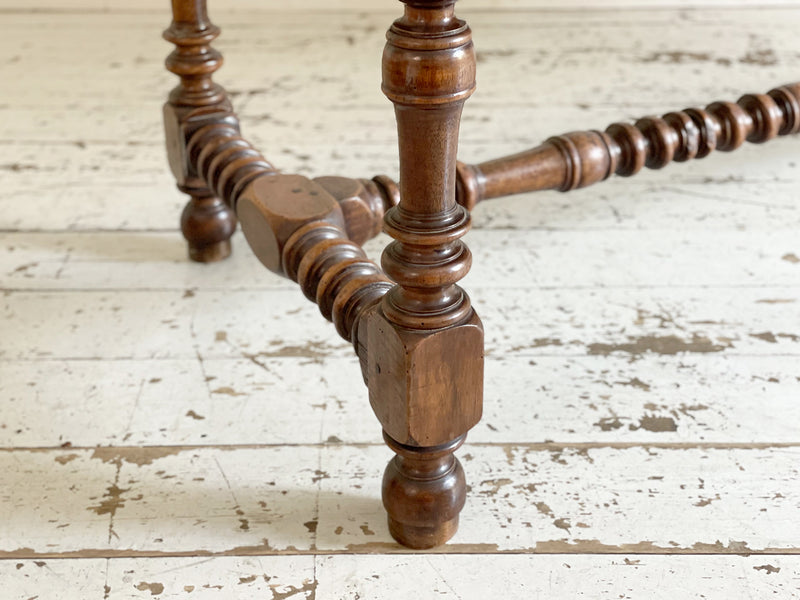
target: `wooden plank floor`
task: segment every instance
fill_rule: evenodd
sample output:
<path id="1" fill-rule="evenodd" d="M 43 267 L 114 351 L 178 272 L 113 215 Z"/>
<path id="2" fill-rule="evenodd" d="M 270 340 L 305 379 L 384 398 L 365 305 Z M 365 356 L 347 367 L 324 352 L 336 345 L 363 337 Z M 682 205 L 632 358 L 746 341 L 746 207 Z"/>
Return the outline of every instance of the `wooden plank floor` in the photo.
<path id="1" fill-rule="evenodd" d="M 383 446 L 352 351 L 292 284 L 263 271 L 237 233 L 233 258 L 219 265 L 190 264 L 176 225 L 183 200 L 166 171 L 159 107 L 174 81 L 160 66 L 170 47 L 158 38 L 169 19 L 166 10 L 101 10 L 82 0 L 62 4 L 5 2 L 0 40 L 0 453 L 0 579 L 3 599 L 406 598 L 800 598 L 800 138 L 784 139 L 564 195 L 546 192 L 479 205 L 468 238 L 476 265 L 465 283 L 487 328 L 486 414 L 460 453 L 471 488 L 460 531 L 449 546 L 414 554 L 391 541 L 380 502 L 380 475 L 391 453 Z M 479 89 L 465 108 L 461 158 L 473 162 L 533 146 L 549 135 L 726 99 L 800 79 L 800 3 L 769 7 L 665 8 L 582 10 L 535 10 L 521 2 L 464 2 L 459 10 L 472 24 L 479 58 Z M 336 6 L 311 2 L 307 14 L 212 1 L 226 63 L 217 79 L 232 91 L 246 135 L 287 172 L 365 176 L 397 173 L 393 111 L 379 90 L 379 57 L 392 5 L 370 14 L 354 1 Z M 375 258 L 387 240 L 383 236 L 367 244 Z"/>

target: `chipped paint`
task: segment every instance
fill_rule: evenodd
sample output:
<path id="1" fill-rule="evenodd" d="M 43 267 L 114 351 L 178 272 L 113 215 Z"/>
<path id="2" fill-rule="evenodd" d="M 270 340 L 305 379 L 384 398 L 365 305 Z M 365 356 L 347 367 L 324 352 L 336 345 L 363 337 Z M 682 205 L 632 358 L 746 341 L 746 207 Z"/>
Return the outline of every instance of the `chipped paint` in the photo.
<path id="1" fill-rule="evenodd" d="M 702 497 L 699 501 L 694 504 L 694 506 L 701 507 L 707 506 L 716 500 L 720 500 L 720 496 L 721 495 L 717 494 L 713 497 Z"/>
<path id="2" fill-rule="evenodd" d="M 569 533 L 571 526 L 569 520 L 564 518 L 560 518 L 553 521 L 553 525 L 558 528 L 565 530 Z"/>
<path id="3" fill-rule="evenodd" d="M 162 594 L 164 590 L 164 585 L 161 583 L 156 583 L 140 582 L 138 585 L 134 586 L 136 590 L 143 591 L 149 591 L 152 596 L 156 596 Z"/>
<path id="4" fill-rule="evenodd" d="M 497 478 L 495 479 L 491 479 L 485 480 L 480 482 L 479 486 L 488 486 L 491 488 L 487 490 L 482 490 L 478 493 L 488 496 L 493 496 L 503 487 L 511 484 L 514 482 L 509 478 Z"/>
<path id="5" fill-rule="evenodd" d="M 57 455 L 54 460 L 60 464 L 64 465 L 76 459 L 80 455 L 73 453 L 63 455 Z"/>
<path id="6" fill-rule="evenodd" d="M 169 456 L 177 455 L 185 449 L 179 446 L 153 446 L 133 447 L 127 446 L 125 447 L 99 447 L 94 449 L 91 458 L 100 460 L 105 463 L 119 464 L 121 461 L 139 466 L 148 465 L 159 459 Z"/>
<path id="7" fill-rule="evenodd" d="M 777 340 L 775 336 L 772 332 L 763 332 L 761 333 L 749 333 L 750 337 L 762 340 L 769 343 L 777 343 Z"/>
<path id="8" fill-rule="evenodd" d="M 270 589 L 272 593 L 272 600 L 284 600 L 303 594 L 306 600 L 314 600 L 316 597 L 316 591 L 318 584 L 317 579 L 312 580 L 306 580 L 299 588 L 291 585 L 286 585 L 276 586 L 270 585 Z M 279 589 L 285 589 L 285 591 L 279 591 Z"/>
<path id="9" fill-rule="evenodd" d="M 781 568 L 768 564 L 757 566 L 753 566 L 753 569 L 759 571 L 763 571 L 767 574 L 779 573 L 781 570 Z"/>
<path id="10" fill-rule="evenodd" d="M 787 333 L 773 333 L 768 331 L 755 334 L 749 334 L 750 336 L 761 340 L 770 343 L 778 343 L 778 338 L 786 339 L 791 341 L 796 342 L 800 341 L 800 335 L 793 334 Z"/>
<path id="11" fill-rule="evenodd" d="M 562 340 L 555 338 L 536 338 L 532 342 L 525 344 L 513 346 L 510 348 L 510 352 L 518 352 L 524 350 L 551 346 L 558 347 L 563 345 Z"/>
<path id="12" fill-rule="evenodd" d="M 702 62 L 708 62 L 712 60 L 712 56 L 708 53 L 704 52 L 674 51 L 661 51 L 659 52 L 654 52 L 640 59 L 642 63 L 654 63 L 679 64 Z"/>
<path id="13" fill-rule="evenodd" d="M 603 431 L 613 431 L 622 427 L 623 427 L 623 424 L 617 416 L 610 417 L 606 417 L 602 418 L 593 424 L 598 427 Z"/>
<path id="14" fill-rule="evenodd" d="M 125 506 L 125 500 L 121 498 L 125 492 L 130 491 L 130 488 L 121 489 L 114 483 L 108 487 L 104 495 L 105 500 L 103 500 L 97 505 L 86 508 L 92 511 L 99 515 L 107 514 L 114 518 L 118 509 Z"/>
<path id="15" fill-rule="evenodd" d="M 676 422 L 672 417 L 668 417 L 651 415 L 645 415 L 640 419 L 638 427 L 630 425 L 631 430 L 642 429 L 653 432 L 672 432 L 677 431 L 678 427 Z"/>
<path id="16" fill-rule="evenodd" d="M 739 58 L 739 62 L 746 65 L 771 66 L 778 64 L 778 59 L 773 49 L 754 49 L 747 52 L 746 54 Z"/>
<path id="17" fill-rule="evenodd" d="M 644 391 L 650 391 L 651 386 L 643 381 L 637 377 L 635 377 L 625 381 L 614 381 L 615 385 L 618 385 L 634 387 L 640 389 Z"/>
<path id="18" fill-rule="evenodd" d="M 279 347 L 272 350 L 267 350 L 256 353 L 242 353 L 247 358 L 253 360 L 260 358 L 266 358 L 289 357 L 319 359 L 325 358 L 330 355 L 332 349 L 331 345 L 324 342 L 309 341 L 302 345 L 284 344 L 282 340 L 273 340 L 272 344 Z"/>
<path id="19" fill-rule="evenodd" d="M 730 343 L 721 344 L 712 342 L 709 338 L 698 334 L 693 334 L 691 339 L 687 340 L 674 335 L 663 336 L 649 335 L 636 338 L 629 336 L 629 342 L 613 344 L 601 343 L 593 343 L 588 345 L 588 354 L 605 356 L 615 352 L 623 352 L 633 355 L 638 355 L 650 352 L 655 354 L 666 355 L 675 355 L 681 353 L 702 353 L 719 352 L 731 347 Z"/>
<path id="20" fill-rule="evenodd" d="M 571 554 L 690 554 L 700 553 L 731 554 L 748 556 L 754 553 L 745 542 L 732 541 L 725 545 L 718 541 L 711 544 L 702 542 L 695 542 L 690 548 L 679 547 L 661 546 L 649 541 L 645 541 L 634 543 L 608 544 L 596 539 L 581 539 L 571 540 L 563 539 L 537 542 L 533 552 L 538 553 Z M 800 553 L 800 548 L 795 552 L 791 553 Z"/>
<path id="21" fill-rule="evenodd" d="M 231 396 L 246 396 L 247 394 L 239 392 L 228 386 L 224 386 L 211 391 L 212 394 L 221 394 Z"/>

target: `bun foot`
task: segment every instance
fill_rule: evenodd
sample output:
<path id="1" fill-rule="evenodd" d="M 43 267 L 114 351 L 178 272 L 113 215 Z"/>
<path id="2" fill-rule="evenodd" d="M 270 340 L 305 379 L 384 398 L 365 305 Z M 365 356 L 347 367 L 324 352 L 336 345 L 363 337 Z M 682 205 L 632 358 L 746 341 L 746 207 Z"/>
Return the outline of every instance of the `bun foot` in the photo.
<path id="1" fill-rule="evenodd" d="M 389 517 L 388 519 L 389 529 L 392 536 L 397 542 L 407 547 L 415 549 L 430 549 L 445 544 L 448 540 L 454 536 L 458 528 L 459 519 L 457 515 L 454 519 L 444 522 L 432 527 L 420 527 L 401 523 Z"/>
<path id="2" fill-rule="evenodd" d="M 219 199 L 213 196 L 193 196 L 187 204 L 181 216 L 181 230 L 188 243 L 189 258 L 194 261 L 206 263 L 223 260 L 231 254 L 231 246 L 230 239 L 236 228 L 236 217 L 229 207 Z"/>
<path id="3" fill-rule="evenodd" d="M 465 435 L 438 447 L 417 447 L 400 444 L 384 433 L 384 440 L 397 455 L 389 462 L 384 475 L 382 493 L 384 506 L 387 511 L 390 534 L 400 543 L 412 549 L 428 549 L 444 544 L 457 532 L 459 514 L 465 503 L 466 493 L 466 483 L 463 468 L 453 453 L 464 441 Z"/>
<path id="4" fill-rule="evenodd" d="M 202 246 L 195 246 L 190 243 L 188 245 L 188 254 L 190 259 L 195 262 L 208 263 L 220 261 L 225 259 L 231 255 L 232 247 L 230 240 L 222 241 Z"/>

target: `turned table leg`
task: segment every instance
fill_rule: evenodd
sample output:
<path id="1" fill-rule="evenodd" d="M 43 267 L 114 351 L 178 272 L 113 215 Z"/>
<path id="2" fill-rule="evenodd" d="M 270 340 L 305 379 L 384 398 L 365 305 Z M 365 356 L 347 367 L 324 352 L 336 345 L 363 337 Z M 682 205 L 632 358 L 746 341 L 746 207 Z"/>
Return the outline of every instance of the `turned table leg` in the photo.
<path id="1" fill-rule="evenodd" d="M 236 229 L 236 219 L 232 210 L 218 197 L 206 187 L 202 179 L 188 169 L 189 164 L 182 152 L 183 146 L 191 133 L 190 127 L 193 116 L 210 112 L 231 113 L 231 105 L 223 88 L 212 81 L 212 74 L 222 66 L 222 55 L 209 45 L 219 34 L 219 29 L 210 22 L 206 8 L 206 0 L 172 0 L 173 21 L 164 34 L 165 39 L 175 44 L 177 48 L 167 57 L 166 68 L 180 77 L 180 83 L 171 93 L 164 109 L 169 161 L 179 189 L 191 197 L 181 216 L 181 229 L 187 241 L 190 259 L 200 262 L 211 262 L 226 258 L 231 252 L 230 238 Z"/>
<path id="2" fill-rule="evenodd" d="M 389 30 L 383 58 L 383 91 L 394 104 L 398 126 L 400 154 L 400 204 L 386 213 L 384 230 L 395 239 L 384 251 L 381 263 L 387 275 L 397 283 L 367 318 L 368 378 L 370 402 L 383 427 L 385 440 L 397 456 L 389 463 L 384 476 L 383 499 L 393 537 L 411 548 L 429 548 L 443 543 L 455 533 L 467 492 L 463 469 L 453 453 L 463 442 L 466 432 L 481 419 L 483 378 L 483 329 L 466 293 L 455 283 L 468 273 L 472 255 L 460 239 L 470 227 L 469 213 L 455 202 L 456 156 L 461 109 L 475 87 L 475 60 L 469 27 L 454 16 L 454 0 L 405 0 L 405 13 Z"/>

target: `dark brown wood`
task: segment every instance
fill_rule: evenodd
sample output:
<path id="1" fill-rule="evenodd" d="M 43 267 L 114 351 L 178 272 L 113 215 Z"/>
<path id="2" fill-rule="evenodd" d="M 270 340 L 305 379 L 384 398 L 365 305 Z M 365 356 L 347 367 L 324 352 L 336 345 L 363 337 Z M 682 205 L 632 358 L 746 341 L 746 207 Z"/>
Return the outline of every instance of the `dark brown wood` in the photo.
<path id="1" fill-rule="evenodd" d="M 429 548 L 446 542 L 455 532 L 467 490 L 462 468 L 453 454 L 469 429 L 481 419 L 483 376 L 483 329 L 466 293 L 455 283 L 470 269 L 472 255 L 460 239 L 470 227 L 469 213 L 455 202 L 456 157 L 461 109 L 475 87 L 475 58 L 469 27 L 454 15 L 454 0 L 405 0 L 405 14 L 389 28 L 383 60 L 383 91 L 395 105 L 400 147 L 400 204 L 386 212 L 384 230 L 395 239 L 383 252 L 382 265 L 387 275 L 398 283 L 367 315 L 368 379 L 370 402 L 384 430 L 386 441 L 398 455 L 387 468 L 383 484 L 383 501 L 388 513 L 390 532 L 399 542 L 413 548 Z"/>
<path id="2" fill-rule="evenodd" d="M 359 334 L 362 317 L 377 303 L 393 285 L 377 265 L 368 259 L 362 248 L 347 237 L 341 206 L 319 183 L 297 175 L 276 175 L 253 179 L 242 191 L 236 205 L 243 232 L 255 254 L 264 265 L 298 283 L 307 299 L 317 303 L 323 316 L 334 323 L 338 333 L 353 344 L 360 361 L 366 382 L 368 348 Z"/>
<path id="3" fill-rule="evenodd" d="M 167 69 L 180 77 L 180 83 L 170 94 L 164 109 L 164 118 L 169 162 L 179 189 L 191 197 L 181 216 L 181 230 L 188 243 L 189 258 L 199 262 L 211 262 L 226 258 L 231 252 L 230 238 L 235 231 L 236 221 L 233 213 L 220 198 L 205 187 L 201 178 L 191 171 L 182 150 L 190 132 L 186 128 L 191 116 L 203 111 L 231 112 L 230 103 L 223 89 L 212 81 L 212 74 L 222 66 L 222 55 L 209 45 L 219 34 L 219 29 L 210 22 L 206 8 L 206 0 L 172 0 L 173 20 L 163 37 L 177 46 L 165 61 Z"/>
<path id="4" fill-rule="evenodd" d="M 401 444 L 384 433 L 385 442 L 396 454 L 385 470 L 383 481 L 383 501 L 389 516 L 389 529 L 392 536 L 400 542 L 413 548 L 425 549 L 437 546 L 451 538 L 457 532 L 458 516 L 466 501 L 466 481 L 463 468 L 453 453 L 463 444 L 465 436 L 458 437 L 440 446 L 422 449 Z M 431 518 L 432 506 L 437 513 L 433 525 Z"/>
<path id="5" fill-rule="evenodd" d="M 672 161 L 680 162 L 707 156 L 712 150 L 733 151 L 745 142 L 763 143 L 779 135 L 787 135 L 800 132 L 800 82 L 772 89 L 768 94 L 750 94 L 742 96 L 737 102 L 715 102 L 702 109 L 691 109 L 668 113 L 660 117 L 644 117 L 634 124 L 614 123 L 603 132 L 596 131 L 574 132 L 551 138 L 540 146 L 517 154 L 475 165 L 458 164 L 459 202 L 470 209 L 481 200 L 514 194 L 549 189 L 564 191 L 585 187 L 606 179 L 612 174 L 631 176 L 643 168 L 660 169 Z"/>
<path id="6" fill-rule="evenodd" d="M 382 228 L 385 212 L 397 203 L 395 199 L 373 180 L 348 178 L 335 176 L 325 176 L 313 179 L 324 188 L 338 201 L 343 213 L 346 233 L 349 239 L 360 245 L 379 234 Z M 382 181 L 380 176 L 374 179 Z"/>

